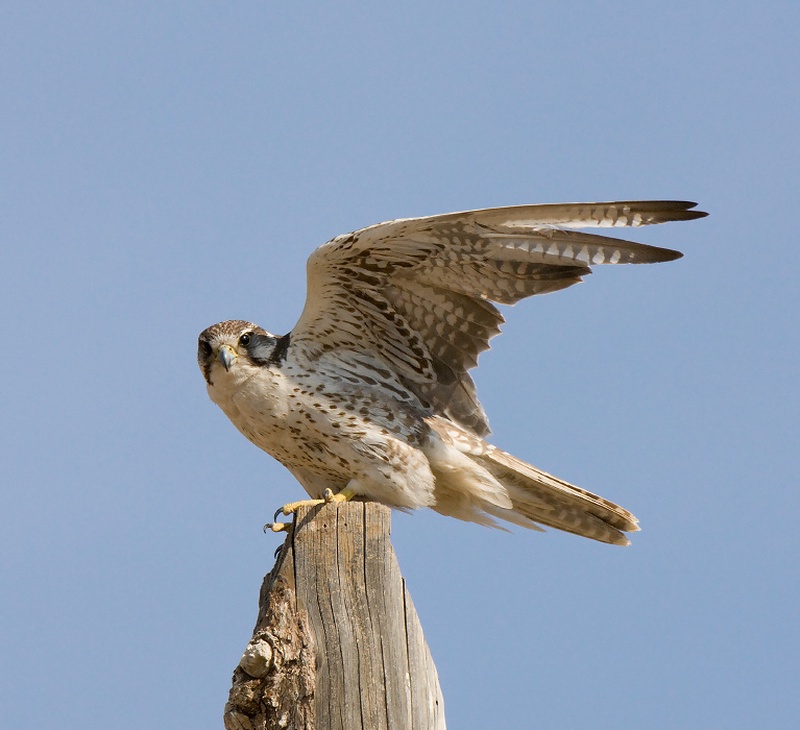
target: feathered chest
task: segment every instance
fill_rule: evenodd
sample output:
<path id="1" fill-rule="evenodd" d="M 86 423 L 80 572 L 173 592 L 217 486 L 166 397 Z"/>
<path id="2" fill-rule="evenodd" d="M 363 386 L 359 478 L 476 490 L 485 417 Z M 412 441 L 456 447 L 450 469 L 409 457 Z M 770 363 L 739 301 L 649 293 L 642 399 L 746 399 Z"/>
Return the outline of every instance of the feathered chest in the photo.
<path id="1" fill-rule="evenodd" d="M 254 368 L 243 377 L 222 377 L 209 384 L 208 391 L 211 398 L 245 436 L 262 448 L 267 450 L 267 444 L 281 437 L 294 414 L 298 411 L 300 405 L 297 401 L 298 394 L 290 381 L 280 370 L 267 367 Z"/>
<path id="2" fill-rule="evenodd" d="M 394 437 L 411 444 L 421 443 L 426 430 L 422 419 L 428 412 L 417 404 L 401 397 L 358 377 L 351 371 L 329 372 L 328 368 L 297 368 L 261 367 L 247 378 L 231 379 L 209 386 L 209 394 L 237 428 L 252 442 L 287 466 L 308 466 L 310 461 L 330 459 L 333 454 L 344 454 L 364 443 L 375 443 Z"/>

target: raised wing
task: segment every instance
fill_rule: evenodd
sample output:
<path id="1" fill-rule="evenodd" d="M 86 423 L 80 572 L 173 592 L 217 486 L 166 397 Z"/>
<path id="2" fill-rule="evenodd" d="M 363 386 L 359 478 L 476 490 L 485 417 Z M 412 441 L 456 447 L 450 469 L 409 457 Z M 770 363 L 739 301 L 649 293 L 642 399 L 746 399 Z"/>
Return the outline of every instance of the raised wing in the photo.
<path id="1" fill-rule="evenodd" d="M 335 238 L 314 251 L 307 264 L 308 293 L 304 310 L 291 335 L 292 346 L 301 347 L 311 359 L 334 351 L 346 360 L 353 356 L 370 361 L 376 368 L 388 368 L 409 389 L 433 410 L 481 436 L 489 432 L 487 420 L 467 371 L 476 365 L 478 354 L 486 349 L 504 319 L 492 302 L 510 305 L 525 297 L 554 291 L 576 284 L 597 263 L 653 263 L 680 258 L 679 252 L 573 230 L 588 227 L 636 226 L 700 218 L 707 214 L 693 209 L 696 203 L 676 201 L 630 201 L 620 202 L 521 206 L 487 209 L 386 222 Z"/>

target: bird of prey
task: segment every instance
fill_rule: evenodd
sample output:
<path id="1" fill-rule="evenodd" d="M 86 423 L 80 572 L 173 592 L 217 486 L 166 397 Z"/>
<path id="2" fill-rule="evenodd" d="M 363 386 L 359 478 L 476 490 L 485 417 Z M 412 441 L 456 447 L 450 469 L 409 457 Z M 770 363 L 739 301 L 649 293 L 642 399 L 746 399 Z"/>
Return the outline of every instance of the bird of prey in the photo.
<path id="1" fill-rule="evenodd" d="M 638 530 L 636 517 L 618 505 L 536 468 L 488 443 L 489 425 L 469 372 L 504 320 L 494 303 L 510 305 L 525 297 L 552 292 L 577 284 L 593 265 L 665 262 L 681 257 L 679 252 L 576 230 L 597 227 L 631 227 L 704 217 L 694 203 L 677 201 L 628 201 L 513 206 L 389 221 L 338 236 L 315 250 L 307 262 L 307 298 L 300 319 L 290 333 L 279 337 L 250 322 L 237 320 L 214 324 L 199 335 L 198 360 L 210 396 L 243 435 L 287 467 L 314 500 L 362 498 L 406 510 L 429 507 L 444 515 L 496 527 L 496 518 L 537 530 L 548 526 L 607 543 L 629 544 L 624 533 Z"/>

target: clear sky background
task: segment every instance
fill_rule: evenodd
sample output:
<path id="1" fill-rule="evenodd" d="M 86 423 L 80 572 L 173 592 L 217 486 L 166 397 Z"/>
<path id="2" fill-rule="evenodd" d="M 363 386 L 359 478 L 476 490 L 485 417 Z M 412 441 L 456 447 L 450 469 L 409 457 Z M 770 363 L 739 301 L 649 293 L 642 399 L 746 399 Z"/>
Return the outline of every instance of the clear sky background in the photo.
<path id="1" fill-rule="evenodd" d="M 795 728 L 800 721 L 800 539 L 798 535 L 798 179 L 800 175 L 800 3 L 785 2 L 408 2 L 393 6 L 351 2 L 28 2 L 0 8 L 0 251 L 2 470 L 0 521 L 0 725 L 4 728 L 219 728 L 231 675 L 254 625 L 259 587 L 280 539 L 260 532 L 277 506 L 302 495 L 288 472 L 246 441 L 208 399 L 195 360 L 196 336 L 206 325 L 228 318 L 251 319 L 280 334 L 291 329 L 304 303 L 304 259 L 333 235 L 387 219 L 509 204 L 637 198 L 697 199 L 710 218 L 635 231 L 633 239 L 679 248 L 686 258 L 656 267 L 600 268 L 584 285 L 508 308 L 505 334 L 483 358 L 476 379 L 498 446 L 634 510 L 643 525 L 629 549 L 611 547 L 559 533 L 496 532 L 426 513 L 393 517 L 393 541 L 439 671 L 450 728 Z"/>

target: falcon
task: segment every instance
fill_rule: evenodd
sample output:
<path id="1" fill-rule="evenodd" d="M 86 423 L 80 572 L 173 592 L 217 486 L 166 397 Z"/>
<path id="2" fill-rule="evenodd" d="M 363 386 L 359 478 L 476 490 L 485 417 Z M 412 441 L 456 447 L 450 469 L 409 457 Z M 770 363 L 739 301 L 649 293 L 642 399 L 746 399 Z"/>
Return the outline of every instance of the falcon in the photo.
<path id="1" fill-rule="evenodd" d="M 442 514 L 492 527 L 498 519 L 536 530 L 548 526 L 610 544 L 630 544 L 624 533 L 639 530 L 636 517 L 622 507 L 538 469 L 487 442 L 488 422 L 469 372 L 504 320 L 494 303 L 510 305 L 526 297 L 553 292 L 580 282 L 593 265 L 666 262 L 681 257 L 680 252 L 579 231 L 584 228 L 630 227 L 703 218 L 695 203 L 678 201 L 629 201 L 619 202 L 530 205 L 486 209 L 385 222 L 333 238 L 312 253 L 307 264 L 307 299 L 298 323 L 287 335 L 274 335 L 254 323 L 238 320 L 220 322 L 199 335 L 198 360 L 210 396 L 244 436 L 286 466 L 315 502 L 361 498 L 404 510 L 429 507 Z M 300 502 L 278 510 L 290 515 Z"/>

